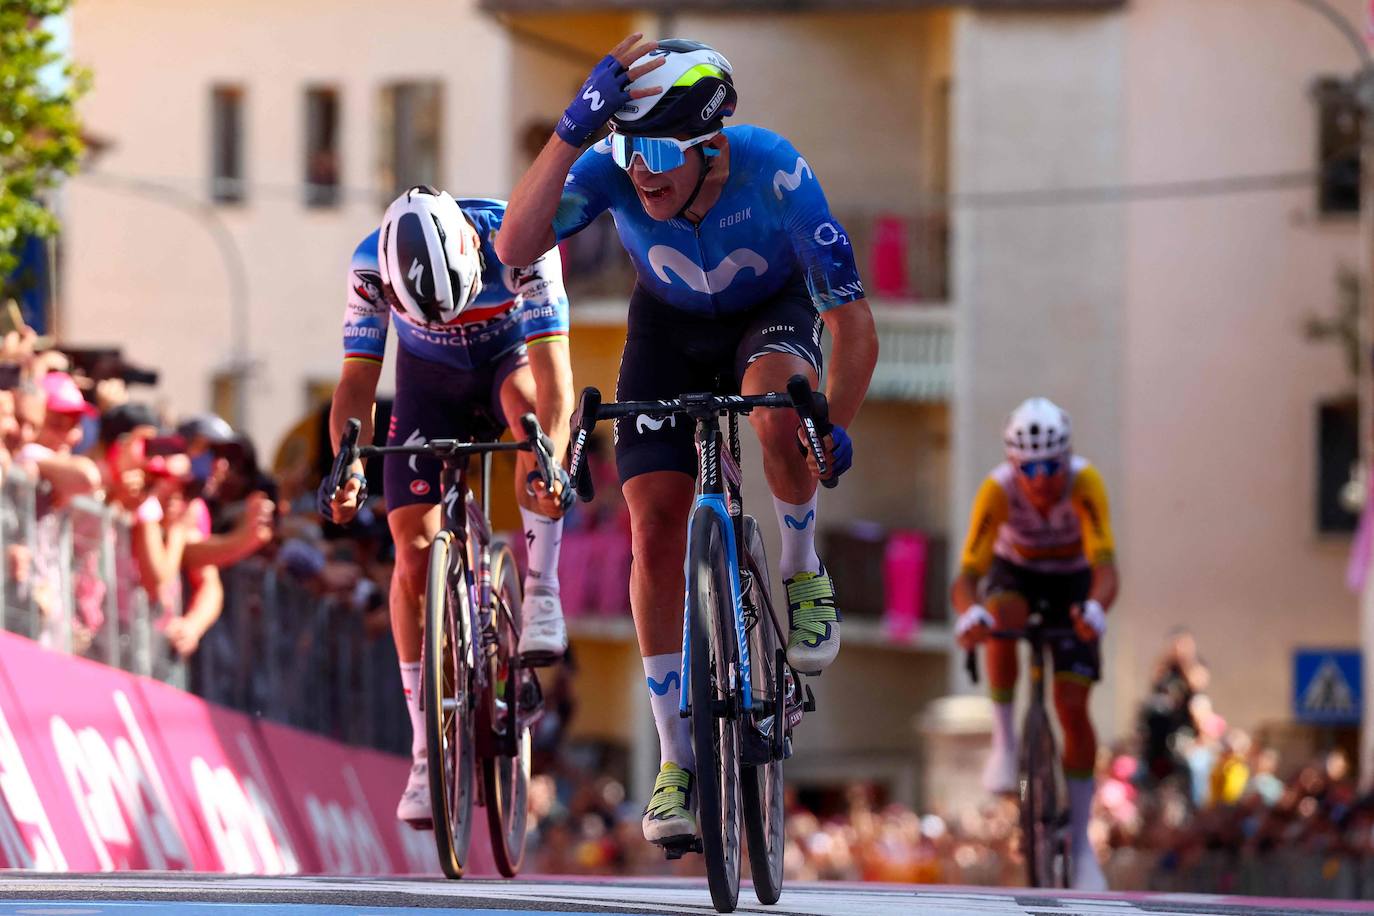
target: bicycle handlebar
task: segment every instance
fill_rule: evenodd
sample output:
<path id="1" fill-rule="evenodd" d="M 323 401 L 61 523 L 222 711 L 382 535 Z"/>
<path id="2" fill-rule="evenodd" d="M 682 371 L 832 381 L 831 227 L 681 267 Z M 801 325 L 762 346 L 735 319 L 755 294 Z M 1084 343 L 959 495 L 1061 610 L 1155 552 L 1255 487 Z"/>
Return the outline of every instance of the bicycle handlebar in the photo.
<path id="1" fill-rule="evenodd" d="M 989 638 L 1003 640 L 1017 640 L 1028 637 L 1033 633 L 1041 639 L 1050 640 L 1072 637 L 1078 639 L 1077 630 L 1071 627 L 1061 628 L 1031 627 L 1033 628 L 991 630 L 988 634 Z M 972 683 L 979 683 L 979 667 L 975 649 L 968 649 L 965 654 L 965 669 Z"/>
<path id="2" fill-rule="evenodd" d="M 413 455 L 428 455 L 443 459 L 485 453 L 523 451 L 533 451 L 539 477 L 550 490 L 557 475 L 558 465 L 552 455 L 553 442 L 543 431 L 533 413 L 521 416 L 521 424 L 528 438 L 523 442 L 466 442 L 455 439 L 435 439 L 415 444 L 395 446 L 357 446 L 361 425 L 359 419 L 351 418 L 347 421 L 329 478 L 332 490 L 336 491 L 345 481 L 348 468 L 359 459 L 390 454 Z"/>
<path id="3" fill-rule="evenodd" d="M 773 392 L 755 395 L 716 395 L 708 393 L 685 394 L 675 399 L 602 403 L 600 391 L 594 387 L 583 388 L 573 422 L 574 430 L 569 473 L 580 499 L 585 503 L 594 499 L 594 487 L 585 458 L 586 442 L 598 421 L 640 415 L 661 419 L 680 414 L 707 415 L 747 414 L 758 408 L 780 409 L 794 408 L 807 432 L 808 441 L 821 474 L 827 469 L 821 438 L 830 432 L 827 404 L 823 393 L 813 392 L 805 376 L 797 375 L 788 380 L 787 393 Z M 831 488 L 838 482 L 833 479 L 821 481 Z"/>

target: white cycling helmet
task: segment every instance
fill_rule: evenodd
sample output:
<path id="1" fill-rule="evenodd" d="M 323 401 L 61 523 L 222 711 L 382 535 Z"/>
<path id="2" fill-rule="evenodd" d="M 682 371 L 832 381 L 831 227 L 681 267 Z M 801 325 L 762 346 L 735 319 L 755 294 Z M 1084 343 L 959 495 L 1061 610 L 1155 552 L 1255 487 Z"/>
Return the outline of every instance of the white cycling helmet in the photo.
<path id="1" fill-rule="evenodd" d="M 387 207 L 378 237 L 378 255 L 383 293 L 391 306 L 420 324 L 446 324 L 455 320 L 482 291 L 483 260 L 478 232 L 451 195 L 428 186 L 417 186 L 406 191 Z"/>
<path id="2" fill-rule="evenodd" d="M 1004 443 L 1009 457 L 1016 462 L 1022 462 L 1063 457 L 1071 451 L 1071 423 L 1068 414 L 1048 399 L 1034 396 L 1020 404 L 1008 417 L 1004 433 Z"/>

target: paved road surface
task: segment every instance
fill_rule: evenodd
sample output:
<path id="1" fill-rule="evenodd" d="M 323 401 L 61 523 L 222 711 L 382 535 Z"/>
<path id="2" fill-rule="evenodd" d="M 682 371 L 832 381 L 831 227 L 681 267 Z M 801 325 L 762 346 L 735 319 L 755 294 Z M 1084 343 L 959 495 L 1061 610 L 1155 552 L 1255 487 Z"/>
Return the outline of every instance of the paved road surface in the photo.
<path id="1" fill-rule="evenodd" d="M 618 914 L 622 916 L 677 916 L 713 913 L 704 882 L 685 880 L 530 879 L 513 882 L 474 880 L 451 882 L 402 879 L 281 878 L 229 878 L 221 876 L 143 873 L 43 876 L 12 873 L 0 880 L 0 916 L 164 916 L 169 913 L 190 916 L 303 916 L 385 914 L 422 910 L 429 914 L 479 914 L 483 916 L 535 916 L 539 914 Z M 984 889 L 842 884 L 789 885 L 776 907 L 759 906 L 748 888 L 742 888 L 740 912 L 776 916 L 1138 916 L 1327 916 L 1331 914 L 1374 913 L 1374 902 L 1265 900 L 1194 895 L 1141 894 L 1097 896 Z"/>

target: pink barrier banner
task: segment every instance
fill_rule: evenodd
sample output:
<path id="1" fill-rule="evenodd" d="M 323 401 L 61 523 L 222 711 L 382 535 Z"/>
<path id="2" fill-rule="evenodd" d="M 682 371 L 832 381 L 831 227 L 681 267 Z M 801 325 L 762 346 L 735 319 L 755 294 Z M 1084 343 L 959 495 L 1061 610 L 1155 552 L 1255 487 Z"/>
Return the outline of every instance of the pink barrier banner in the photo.
<path id="1" fill-rule="evenodd" d="M 178 792 L 186 799 L 208 844 L 214 870 L 233 873 L 268 875 L 320 872 L 321 866 L 303 830 L 291 820 L 294 816 L 273 773 L 274 766 L 250 717 L 206 703 L 187 693 L 147 679 L 138 679 L 137 688 L 154 721 Z"/>
<path id="2" fill-rule="evenodd" d="M 355 748 L 344 748 L 333 741 L 270 722 L 257 722 L 257 727 L 281 778 L 285 794 L 319 860 L 322 872 L 330 874 L 436 874 L 439 870 L 432 832 L 418 832 L 395 819 L 395 805 L 406 782 L 408 762 L 402 758 Z M 475 875 L 496 875 L 481 809 L 474 809 L 478 817 L 473 830 L 469 872 Z"/>
<path id="3" fill-rule="evenodd" d="M 47 855 L 51 867 L 78 871 L 214 869 L 218 863 L 206 844 L 188 802 L 169 779 L 171 771 L 133 677 L 98 664 L 50 652 L 21 637 L 0 632 L 0 657 L 7 689 L 0 690 L 0 712 L 7 725 L 0 731 L 6 783 L 4 794 L 12 823 L 22 823 L 17 836 L 38 841 L 28 847 L 31 858 Z M 38 790 L 28 808 L 16 804 L 19 793 L 11 791 L 10 780 L 18 785 L 28 782 Z M 4 846 L 16 848 L 13 831 Z"/>

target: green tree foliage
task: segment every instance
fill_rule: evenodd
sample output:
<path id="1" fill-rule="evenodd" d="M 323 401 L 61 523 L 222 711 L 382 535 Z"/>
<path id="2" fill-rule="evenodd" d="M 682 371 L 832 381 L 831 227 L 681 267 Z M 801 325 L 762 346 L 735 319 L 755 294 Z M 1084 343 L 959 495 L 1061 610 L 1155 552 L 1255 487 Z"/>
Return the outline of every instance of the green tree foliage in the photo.
<path id="1" fill-rule="evenodd" d="M 48 237 L 57 230 L 56 220 L 43 204 L 43 193 L 58 184 L 64 175 L 76 171 L 82 147 L 75 102 L 88 83 L 86 75 L 63 63 L 44 20 L 66 12 L 72 0 L 0 0 L 0 278 L 7 278 L 17 265 L 16 245 L 27 236 Z"/>

